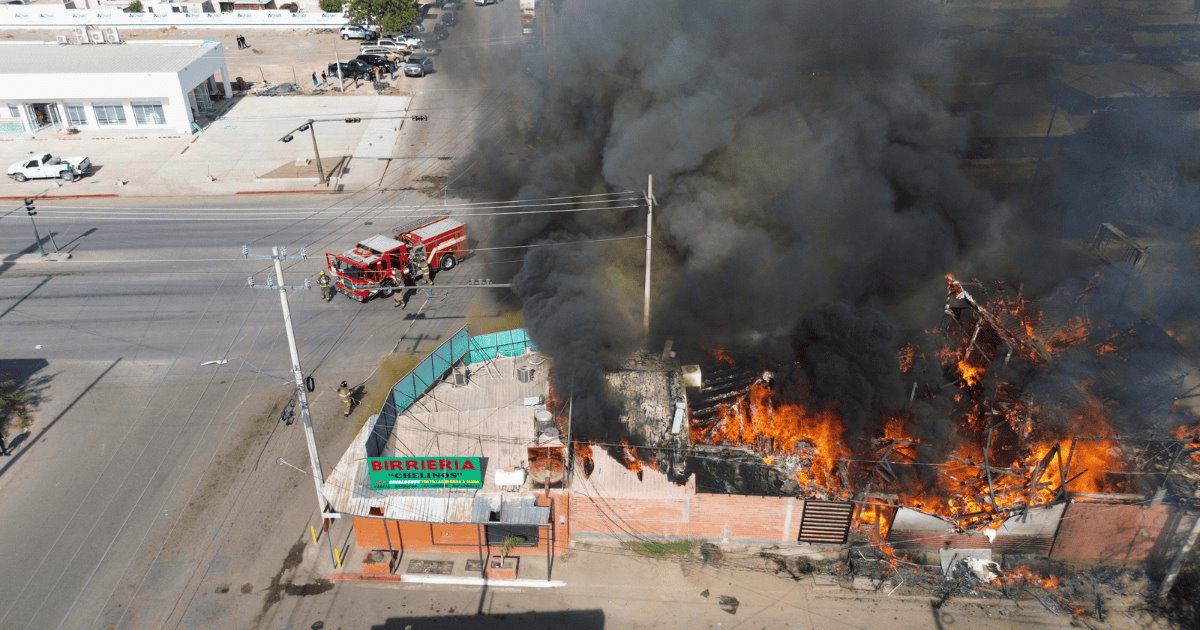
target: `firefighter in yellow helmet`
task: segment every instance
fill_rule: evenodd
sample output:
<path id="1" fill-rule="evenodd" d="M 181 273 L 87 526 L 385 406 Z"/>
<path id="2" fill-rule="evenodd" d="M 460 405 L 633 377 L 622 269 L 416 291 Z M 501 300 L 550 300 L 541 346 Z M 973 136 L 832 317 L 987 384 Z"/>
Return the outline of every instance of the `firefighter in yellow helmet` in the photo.
<path id="1" fill-rule="evenodd" d="M 346 380 L 342 380 L 337 390 L 338 395 L 343 405 L 344 411 L 343 416 L 349 416 L 353 406 L 352 393 Z"/>
<path id="2" fill-rule="evenodd" d="M 321 290 L 322 299 L 327 302 L 332 300 L 334 293 L 329 276 L 328 276 L 323 268 L 319 273 L 317 283 Z"/>

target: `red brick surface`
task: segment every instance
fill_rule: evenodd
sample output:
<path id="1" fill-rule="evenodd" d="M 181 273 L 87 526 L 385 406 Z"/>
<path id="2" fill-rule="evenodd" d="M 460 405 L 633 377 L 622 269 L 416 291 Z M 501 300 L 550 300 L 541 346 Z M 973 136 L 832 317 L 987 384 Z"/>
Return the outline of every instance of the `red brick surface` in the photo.
<path id="1" fill-rule="evenodd" d="M 724 539 L 793 542 L 797 537 L 803 501 L 791 498 L 704 494 L 697 494 L 680 500 L 626 498 L 608 500 L 576 494 L 573 498 L 571 508 L 572 532 L 626 536 L 630 535 L 706 539 Z M 791 524 L 785 533 L 788 503 L 793 503 Z"/>
<path id="2" fill-rule="evenodd" d="M 1051 553 L 1051 559 L 1066 561 L 1091 561 L 1111 564 L 1132 565 L 1158 559 L 1169 547 L 1168 540 L 1178 524 L 1174 508 L 1165 504 L 1153 506 L 1087 503 L 1078 502 L 1067 505 Z"/>

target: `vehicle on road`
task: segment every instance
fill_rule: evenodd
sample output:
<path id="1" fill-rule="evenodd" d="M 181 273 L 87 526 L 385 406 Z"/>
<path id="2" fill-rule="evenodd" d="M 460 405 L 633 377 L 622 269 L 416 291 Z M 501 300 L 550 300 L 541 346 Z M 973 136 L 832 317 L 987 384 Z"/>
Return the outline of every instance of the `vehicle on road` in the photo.
<path id="1" fill-rule="evenodd" d="M 411 77 L 423 77 L 434 72 L 432 60 L 427 57 L 421 56 L 412 56 L 407 59 L 404 65 L 404 75 Z"/>
<path id="2" fill-rule="evenodd" d="M 425 262 L 433 270 L 450 270 L 469 253 L 466 226 L 460 222 L 447 216 L 431 219 L 422 219 L 395 229 L 391 237 L 377 234 L 358 243 L 351 249 L 340 254 L 325 253 L 327 265 L 338 291 L 360 302 L 364 302 L 377 295 L 390 296 L 401 287 L 415 284 L 422 276 Z"/>
<path id="3" fill-rule="evenodd" d="M 399 62 L 395 61 L 388 56 L 376 54 L 360 54 L 356 59 L 371 66 L 380 67 L 385 72 L 392 72 L 399 69 Z"/>
<path id="4" fill-rule="evenodd" d="M 378 37 L 378 32 L 358 24 L 348 24 L 341 27 L 340 35 L 343 40 L 356 39 L 374 39 Z"/>
<path id="5" fill-rule="evenodd" d="M 88 172 L 92 166 L 90 160 L 87 156 L 61 157 L 47 153 L 24 159 L 13 164 L 7 169 L 7 175 L 18 182 L 24 182 L 30 179 L 61 178 L 67 181 L 72 181 Z"/>
<path id="6" fill-rule="evenodd" d="M 481 6 L 492 5 L 497 4 L 498 0 L 474 0 L 475 6 Z"/>
<path id="7" fill-rule="evenodd" d="M 443 40 L 447 39 L 449 35 L 448 28 L 443 24 L 435 24 L 432 35 L 434 39 L 439 40 Z"/>
<path id="8" fill-rule="evenodd" d="M 373 77 L 373 66 L 365 63 L 357 59 L 353 59 L 346 62 L 328 64 L 327 73 L 332 77 L 369 79 Z"/>
<path id="9" fill-rule="evenodd" d="M 441 17 L 441 24 L 448 26 L 453 26 L 457 24 L 457 16 L 456 12 L 447 10 L 442 12 Z"/>

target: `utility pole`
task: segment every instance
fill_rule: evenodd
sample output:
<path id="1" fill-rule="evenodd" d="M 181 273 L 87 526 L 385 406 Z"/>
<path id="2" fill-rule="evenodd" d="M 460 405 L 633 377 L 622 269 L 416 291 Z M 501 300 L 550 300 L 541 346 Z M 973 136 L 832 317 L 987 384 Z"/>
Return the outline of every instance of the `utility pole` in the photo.
<path id="1" fill-rule="evenodd" d="M 646 194 L 647 212 L 645 267 L 643 317 L 643 334 L 648 338 L 650 330 L 650 307 L 651 285 L 651 259 L 652 237 L 652 223 L 653 209 L 655 201 L 652 189 L 653 182 L 651 173 L 648 177 L 648 186 Z"/>
<path id="2" fill-rule="evenodd" d="M 255 285 L 252 277 L 248 278 L 248 285 L 253 288 L 278 289 L 284 321 L 284 325 L 289 347 L 293 374 L 295 379 L 295 395 L 299 402 L 301 419 L 303 424 L 309 454 L 311 471 L 318 502 L 318 515 L 326 513 L 326 501 L 323 495 L 323 474 L 316 445 L 304 378 L 299 359 L 287 297 L 287 289 L 311 289 L 311 283 L 306 279 L 304 285 L 290 287 L 284 284 L 282 268 L 282 261 L 288 258 L 286 248 L 273 247 L 271 257 L 273 261 L 278 288 L 269 279 L 266 286 Z M 269 258 L 264 255 L 250 255 L 247 246 L 243 246 L 242 251 L 244 258 Z M 302 249 L 299 259 L 307 259 L 307 249 Z"/>

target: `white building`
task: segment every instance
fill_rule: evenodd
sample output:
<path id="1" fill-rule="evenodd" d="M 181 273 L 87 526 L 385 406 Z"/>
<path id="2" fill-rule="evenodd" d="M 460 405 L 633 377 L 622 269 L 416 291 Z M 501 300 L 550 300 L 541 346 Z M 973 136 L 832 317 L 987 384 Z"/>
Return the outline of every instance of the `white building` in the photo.
<path id="1" fill-rule="evenodd" d="M 219 100 L 232 94 L 229 73 L 220 41 L 174 40 L 170 41 L 141 41 L 110 44 L 76 44 L 0 41 L 0 133 L 30 133 L 47 128 L 74 128 L 82 132 L 124 129 L 143 129 L 192 133 L 195 124 L 211 119 Z"/>

